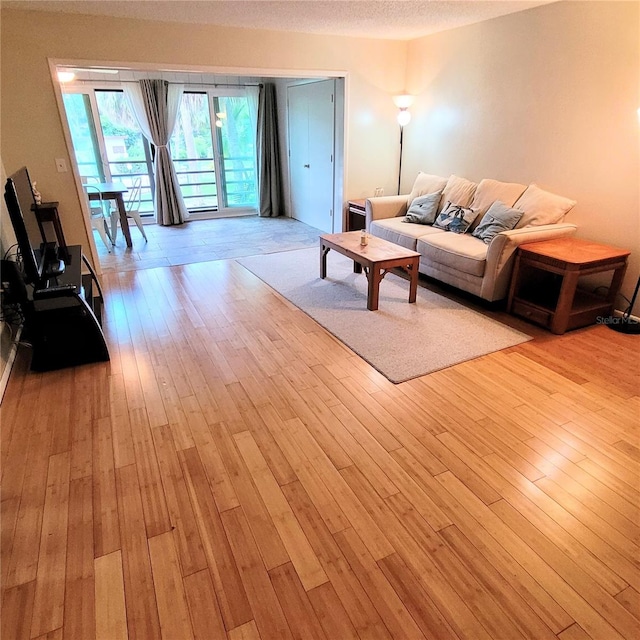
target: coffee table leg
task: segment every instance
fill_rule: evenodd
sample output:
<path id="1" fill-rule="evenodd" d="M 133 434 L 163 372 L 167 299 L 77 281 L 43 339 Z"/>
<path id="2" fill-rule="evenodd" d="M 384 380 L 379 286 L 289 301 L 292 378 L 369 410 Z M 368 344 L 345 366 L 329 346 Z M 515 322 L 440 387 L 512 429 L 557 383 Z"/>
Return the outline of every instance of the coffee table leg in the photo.
<path id="1" fill-rule="evenodd" d="M 378 309 L 379 301 L 379 288 L 381 280 L 381 273 L 380 268 L 376 265 L 372 265 L 369 270 L 368 285 L 368 293 L 367 308 L 372 311 Z"/>
<path id="2" fill-rule="evenodd" d="M 326 271 L 327 255 L 330 249 L 330 248 L 321 243 L 320 248 L 320 278 L 325 280 L 326 276 Z"/>
<path id="3" fill-rule="evenodd" d="M 419 267 L 418 258 L 409 264 L 407 269 L 409 273 L 410 280 L 409 303 L 415 303 L 417 295 L 418 275 L 418 265 Z"/>

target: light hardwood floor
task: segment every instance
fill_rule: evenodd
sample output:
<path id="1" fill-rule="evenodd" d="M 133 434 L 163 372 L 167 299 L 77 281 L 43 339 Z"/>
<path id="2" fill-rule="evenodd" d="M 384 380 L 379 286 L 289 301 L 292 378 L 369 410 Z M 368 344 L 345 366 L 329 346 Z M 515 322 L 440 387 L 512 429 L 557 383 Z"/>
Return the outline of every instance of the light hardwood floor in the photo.
<path id="1" fill-rule="evenodd" d="M 60 639 L 320 639 L 379 638 L 616 640 L 637 638 L 640 624 L 638 484 L 639 340 L 598 326 L 558 337 L 538 332 L 534 341 L 398 385 L 391 384 L 309 318 L 232 260 L 107 274 L 106 328 L 112 361 L 40 374 L 26 372 L 25 358 L 19 358 L 2 406 L 2 638 Z"/>

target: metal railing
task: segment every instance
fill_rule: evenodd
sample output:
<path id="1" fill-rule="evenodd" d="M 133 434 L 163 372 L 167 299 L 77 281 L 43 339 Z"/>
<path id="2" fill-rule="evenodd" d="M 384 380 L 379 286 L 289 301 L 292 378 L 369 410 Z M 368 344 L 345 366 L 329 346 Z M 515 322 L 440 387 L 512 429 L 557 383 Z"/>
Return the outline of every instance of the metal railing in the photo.
<path id="1" fill-rule="evenodd" d="M 174 164 L 182 190 L 183 196 L 189 208 L 217 210 L 217 190 L 218 186 L 215 174 L 213 157 L 207 158 L 188 158 L 174 159 Z M 257 198 L 255 184 L 255 172 L 254 161 L 252 157 L 227 157 L 223 158 L 224 176 L 224 182 L 226 186 L 227 206 L 231 207 L 256 206 Z M 194 163 L 209 163 L 208 167 L 197 169 L 190 165 Z M 192 187 L 196 190 L 205 189 L 196 193 L 189 193 L 185 187 Z M 193 200 L 201 198 L 201 203 L 196 204 Z M 200 176 L 205 179 L 192 179 Z M 240 167 L 235 166 L 236 163 L 241 163 Z M 210 192 L 205 187 L 211 187 Z"/>
<path id="2" fill-rule="evenodd" d="M 185 203 L 188 209 L 196 211 L 218 210 L 218 184 L 216 180 L 213 157 L 209 158 L 189 158 L 174 160 L 174 164 Z M 254 162 L 252 157 L 226 157 L 223 162 L 228 207 L 256 207 L 257 199 Z M 131 188 L 138 177 L 142 178 L 141 214 L 148 217 L 154 215 L 153 199 L 147 163 L 143 160 L 139 161 L 109 161 L 111 181 L 120 182 Z M 81 176 L 104 179 L 95 173 L 97 167 L 95 162 L 78 162 Z M 199 170 L 192 167 L 193 163 L 210 163 Z M 121 166 L 129 169 L 123 172 Z"/>

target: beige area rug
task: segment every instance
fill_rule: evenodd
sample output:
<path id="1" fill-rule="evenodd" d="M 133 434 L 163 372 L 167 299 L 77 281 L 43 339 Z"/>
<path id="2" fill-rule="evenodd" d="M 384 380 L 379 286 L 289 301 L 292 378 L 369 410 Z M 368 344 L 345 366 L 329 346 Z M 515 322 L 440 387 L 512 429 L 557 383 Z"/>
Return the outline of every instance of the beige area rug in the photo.
<path id="1" fill-rule="evenodd" d="M 420 286 L 415 304 L 408 304 L 409 282 L 394 274 L 388 273 L 380 285 L 379 310 L 367 311 L 367 282 L 365 274 L 353 274 L 353 261 L 333 251 L 328 252 L 327 279 L 319 279 L 319 247 L 236 259 L 238 262 L 315 320 L 395 384 L 530 340 L 530 336 L 506 326 Z"/>

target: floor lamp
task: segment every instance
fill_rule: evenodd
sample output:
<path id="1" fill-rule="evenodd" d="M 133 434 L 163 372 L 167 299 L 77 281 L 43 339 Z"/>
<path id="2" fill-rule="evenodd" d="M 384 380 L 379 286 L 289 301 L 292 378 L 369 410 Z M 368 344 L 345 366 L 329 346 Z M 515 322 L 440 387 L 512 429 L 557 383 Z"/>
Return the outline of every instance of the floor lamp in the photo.
<path id="1" fill-rule="evenodd" d="M 638 320 L 631 318 L 632 311 L 636 301 L 640 287 L 640 275 L 634 291 L 634 292 L 627 308 L 623 313 L 621 317 L 613 317 L 608 318 L 607 326 L 612 329 L 618 332 L 628 334 L 640 334 L 640 323 Z M 639 123 L 640 125 L 640 108 L 637 108 L 637 114 Z"/>
<path id="2" fill-rule="evenodd" d="M 612 329 L 618 332 L 628 334 L 640 334 L 640 322 L 630 317 L 637 298 L 640 287 L 640 278 L 639 276 L 634 292 L 627 308 L 621 317 L 613 317 L 608 318 L 607 326 Z"/>
<path id="3" fill-rule="evenodd" d="M 397 114 L 397 120 L 400 127 L 400 150 L 399 159 L 398 182 L 398 195 L 400 195 L 401 183 L 402 158 L 403 152 L 403 135 L 404 127 L 411 121 L 411 115 L 408 109 L 413 103 L 414 97 L 408 94 L 401 94 L 393 97 L 394 103 L 399 110 Z"/>

